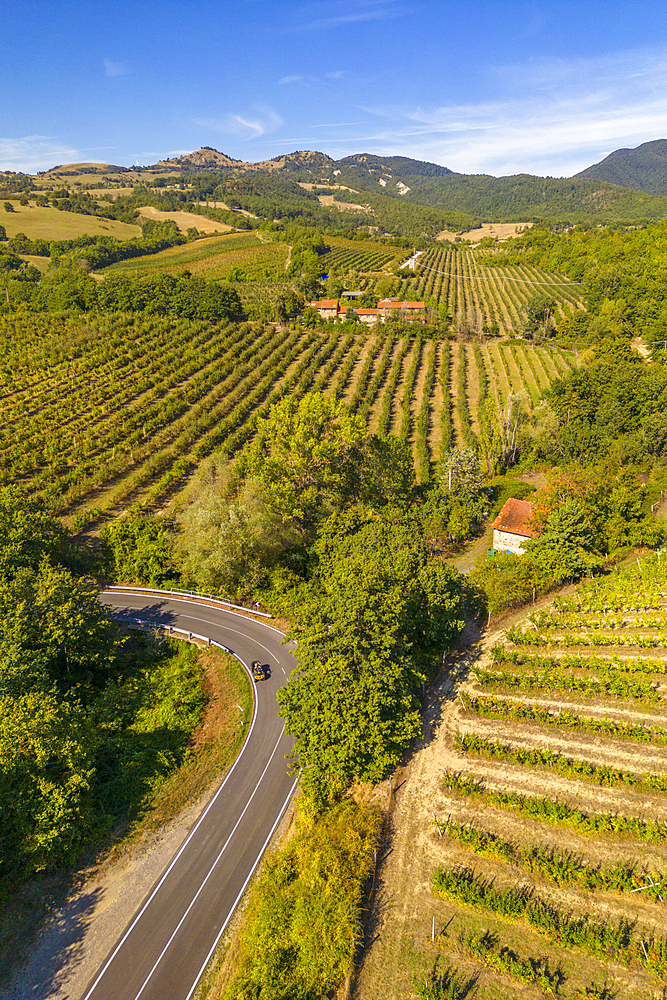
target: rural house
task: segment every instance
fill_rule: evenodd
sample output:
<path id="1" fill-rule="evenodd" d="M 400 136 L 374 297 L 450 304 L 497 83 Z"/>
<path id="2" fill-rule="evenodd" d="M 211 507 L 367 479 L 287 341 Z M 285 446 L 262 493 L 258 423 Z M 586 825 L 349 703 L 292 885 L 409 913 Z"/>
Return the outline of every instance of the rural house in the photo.
<path id="1" fill-rule="evenodd" d="M 320 316 L 325 319 L 336 318 L 339 314 L 339 303 L 337 299 L 324 299 L 310 302 L 311 307 L 317 310 Z"/>
<path id="2" fill-rule="evenodd" d="M 493 523 L 493 549 L 497 551 L 523 555 L 525 543 L 531 538 L 537 535 L 531 524 L 534 504 L 528 501 L 510 498 L 504 505 Z"/>
<path id="3" fill-rule="evenodd" d="M 398 313 L 403 321 L 418 322 L 424 322 L 426 317 L 425 310 L 425 303 L 422 301 L 401 301 L 396 298 L 388 298 L 378 301 L 378 307 L 379 314 L 384 320 L 391 319 L 394 312 Z"/>
<path id="4" fill-rule="evenodd" d="M 356 308 L 355 313 L 360 321 L 368 325 L 373 325 L 377 323 L 379 318 L 379 310 L 375 308 Z"/>
<path id="5" fill-rule="evenodd" d="M 412 301 L 403 301 L 393 298 L 379 301 L 377 309 L 351 307 L 350 301 L 340 301 L 336 299 L 329 299 L 317 300 L 310 302 L 310 306 L 315 309 L 323 319 L 344 319 L 348 308 L 353 308 L 356 315 L 360 321 L 368 325 L 373 325 L 393 318 L 395 313 L 404 322 L 424 322 L 426 317 L 424 302 Z"/>

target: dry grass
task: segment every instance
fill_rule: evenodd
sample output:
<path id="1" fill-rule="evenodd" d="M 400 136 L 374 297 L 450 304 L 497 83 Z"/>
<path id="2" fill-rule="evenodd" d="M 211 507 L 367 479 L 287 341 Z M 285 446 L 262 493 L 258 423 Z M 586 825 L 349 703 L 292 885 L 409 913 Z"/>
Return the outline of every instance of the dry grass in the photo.
<path id="1" fill-rule="evenodd" d="M 395 359 L 402 347 L 402 338 L 397 338 L 392 348 L 385 372 L 385 376 L 369 415 L 369 420 L 368 425 L 369 433 L 377 433 L 380 416 L 384 399 L 388 390 L 386 384 L 388 379 Z"/>
<path id="2" fill-rule="evenodd" d="M 0 221 L 10 238 L 22 232 L 29 238 L 51 240 L 72 239 L 84 235 L 96 236 L 101 235 L 111 236 L 123 241 L 142 236 L 140 226 L 69 212 L 61 211 L 52 207 L 40 208 L 33 205 L 21 206 L 18 200 L 9 199 L 15 208 L 14 212 L 1 214 Z"/>
<path id="3" fill-rule="evenodd" d="M 531 222 L 524 223 L 482 223 L 480 228 L 460 233 L 444 230 L 435 237 L 440 240 L 453 242 L 458 237 L 476 244 L 482 239 L 490 236 L 502 241 L 516 236 L 532 226 Z"/>
<path id="4" fill-rule="evenodd" d="M 146 206 L 139 209 L 139 214 L 144 218 L 159 221 L 174 220 L 181 232 L 186 233 L 189 228 L 197 228 L 200 232 L 211 233 L 222 233 L 231 231 L 233 227 L 224 223 L 214 221 L 198 214 L 180 211 L 162 211 L 150 206 Z"/>
<path id="5" fill-rule="evenodd" d="M 457 403 L 460 364 L 459 353 L 459 341 L 450 341 L 450 365 L 449 380 L 450 402 L 452 426 L 452 438 L 453 446 L 464 448 L 466 447 L 464 434 Z"/>
<path id="6" fill-rule="evenodd" d="M 359 385 L 360 377 L 367 360 L 369 354 L 376 342 L 376 336 L 369 336 L 362 348 L 348 379 L 343 398 L 344 402 L 349 405 Z M 368 383 L 372 378 L 372 367 L 368 374 Z"/>
<path id="7" fill-rule="evenodd" d="M 441 378 L 443 351 L 443 343 L 439 342 L 436 346 L 436 354 L 433 389 L 431 404 L 427 441 L 431 458 L 432 466 L 439 460 L 442 443 L 442 410 L 444 403 L 444 398 L 441 386 Z"/>
<path id="8" fill-rule="evenodd" d="M 398 435 L 400 434 L 402 423 L 402 412 L 401 405 L 405 390 L 405 381 L 413 361 L 416 346 L 413 342 L 404 356 L 402 362 L 400 376 L 397 383 L 391 405 L 391 416 L 389 428 L 390 433 Z"/>
<path id="9" fill-rule="evenodd" d="M 482 378 L 484 374 L 479 372 L 472 343 L 464 344 L 466 356 L 466 395 L 473 433 L 478 436 L 480 430 L 479 415 L 479 410 L 480 374 Z"/>

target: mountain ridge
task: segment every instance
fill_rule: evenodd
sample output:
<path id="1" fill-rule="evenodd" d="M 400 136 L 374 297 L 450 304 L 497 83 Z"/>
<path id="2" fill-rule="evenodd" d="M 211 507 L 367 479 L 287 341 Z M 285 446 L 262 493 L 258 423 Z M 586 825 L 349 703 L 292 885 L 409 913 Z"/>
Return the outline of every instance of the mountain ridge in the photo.
<path id="1" fill-rule="evenodd" d="M 574 178 L 599 180 L 651 194 L 667 194 L 667 139 L 658 139 L 643 143 L 633 148 L 624 147 L 613 151 L 602 160 L 575 174 Z"/>
<path id="2" fill-rule="evenodd" d="M 131 168 L 87 164 L 88 173 L 120 174 L 125 184 L 167 187 L 177 184 L 182 191 L 196 187 L 199 199 L 211 198 L 255 214 L 260 202 L 273 218 L 288 215 L 316 214 L 322 205 L 349 214 L 364 213 L 369 217 L 363 224 L 379 224 L 390 232 L 401 211 L 396 202 L 412 206 L 413 226 L 417 234 L 434 228 L 468 228 L 482 221 L 499 222 L 552 221 L 562 223 L 641 223 L 667 219 L 667 182 L 661 187 L 663 153 L 667 165 L 667 140 L 656 140 L 634 151 L 617 151 L 616 162 L 634 154 L 636 171 L 648 161 L 654 171 L 653 192 L 629 185 L 637 182 L 625 171 L 618 184 L 596 174 L 595 165 L 572 178 L 541 177 L 524 173 L 499 177 L 483 174 L 461 174 L 441 165 L 407 157 L 357 153 L 335 160 L 327 154 L 311 150 L 296 151 L 254 163 L 238 160 L 209 146 L 146 166 Z M 43 173 L 58 183 L 85 171 L 78 165 L 62 166 Z M 20 176 L 6 174 L 6 192 L 21 190 Z"/>

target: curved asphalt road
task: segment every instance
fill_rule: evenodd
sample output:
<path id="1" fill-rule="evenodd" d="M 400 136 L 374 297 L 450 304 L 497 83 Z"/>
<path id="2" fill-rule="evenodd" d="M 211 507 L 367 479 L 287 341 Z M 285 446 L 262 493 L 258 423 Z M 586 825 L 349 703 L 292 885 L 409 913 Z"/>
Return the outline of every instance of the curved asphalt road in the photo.
<path id="1" fill-rule="evenodd" d="M 291 797 L 296 782 L 287 773 L 286 755 L 293 746 L 277 713 L 276 693 L 296 664 L 290 646 L 281 646 L 282 634 L 263 624 L 203 603 L 107 590 L 99 599 L 119 613 L 150 623 L 176 626 L 210 638 L 228 647 L 248 667 L 255 658 L 271 666 L 271 679 L 255 684 L 256 700 L 254 720 L 238 760 L 177 853 L 139 907 L 132 920 L 84 992 L 83 1000 L 189 1000 L 195 987 Z"/>

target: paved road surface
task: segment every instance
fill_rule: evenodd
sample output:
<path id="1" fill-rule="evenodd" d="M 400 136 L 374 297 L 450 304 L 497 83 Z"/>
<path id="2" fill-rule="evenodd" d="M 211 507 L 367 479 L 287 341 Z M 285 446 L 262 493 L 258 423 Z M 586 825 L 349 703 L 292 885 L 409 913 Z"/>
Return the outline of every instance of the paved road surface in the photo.
<path id="1" fill-rule="evenodd" d="M 289 647 L 280 644 L 283 635 L 265 625 L 211 606 L 171 598 L 106 591 L 99 598 L 120 613 L 140 618 L 144 621 L 176 626 L 212 638 L 232 650 L 248 667 L 254 658 L 271 665 L 271 679 L 255 685 L 257 700 L 254 720 L 240 757 L 180 849 L 149 893 L 82 996 L 87 1000 L 189 1000 L 213 950 L 222 933 L 291 796 L 295 780 L 287 774 L 286 756 L 292 745 L 277 714 L 276 693 L 296 663 Z"/>

